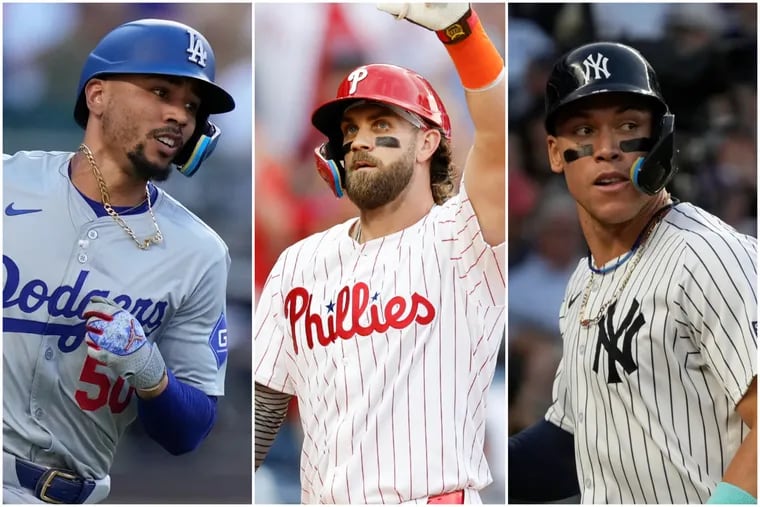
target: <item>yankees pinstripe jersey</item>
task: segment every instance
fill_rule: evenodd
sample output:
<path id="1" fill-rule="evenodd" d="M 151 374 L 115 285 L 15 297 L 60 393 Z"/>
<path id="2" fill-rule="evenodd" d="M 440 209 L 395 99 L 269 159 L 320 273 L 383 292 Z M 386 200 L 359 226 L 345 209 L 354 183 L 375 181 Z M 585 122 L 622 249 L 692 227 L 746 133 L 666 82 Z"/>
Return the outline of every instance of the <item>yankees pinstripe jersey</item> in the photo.
<path id="1" fill-rule="evenodd" d="M 139 319 L 149 340 L 157 343 L 166 363 L 179 379 L 211 395 L 224 394 L 226 346 L 225 297 L 229 257 L 223 241 L 195 216 L 160 189 L 153 208 L 166 239 L 142 252 L 109 215 L 98 217 L 69 179 L 68 168 L 73 153 L 34 151 L 3 157 L 4 240 L 3 339 L 3 449 L 13 455 L 44 465 L 68 468 L 87 478 L 103 478 L 108 474 L 119 439 L 138 413 L 134 389 L 111 370 L 87 355 L 82 314 L 90 298 L 96 295 L 112 299 Z M 153 232 L 153 223 L 148 213 L 124 216 L 139 238 Z M 223 330 L 225 339 L 222 345 L 217 339 Z"/>
<path id="2" fill-rule="evenodd" d="M 504 329 L 505 301 L 505 246 L 485 245 L 471 203 L 464 192 L 435 208 L 417 223 L 396 233 L 359 244 L 348 235 L 353 219 L 297 243 L 283 252 L 269 277 L 256 311 L 255 354 L 255 381 L 297 396 L 304 436 L 301 460 L 302 502 L 307 503 L 400 503 L 459 489 L 479 490 L 493 481 L 483 453 L 487 392 L 492 380 Z M 479 496 L 469 491 L 467 501 L 479 504 Z"/>
<path id="3" fill-rule="evenodd" d="M 578 479 L 583 503 L 705 503 L 749 430 L 734 408 L 745 393 L 757 371 L 756 239 L 740 234 L 714 216 L 691 204 L 681 202 L 668 212 L 643 247 L 642 256 L 616 303 L 608 307 L 597 324 L 582 328 L 580 311 L 591 272 L 583 259 L 570 280 L 560 314 L 560 328 L 563 339 L 563 357 L 555 379 L 552 404 L 545 418 L 574 435 Z M 615 270 L 595 278 L 584 317 L 593 316 L 610 300 L 630 267 L 630 260 Z"/>

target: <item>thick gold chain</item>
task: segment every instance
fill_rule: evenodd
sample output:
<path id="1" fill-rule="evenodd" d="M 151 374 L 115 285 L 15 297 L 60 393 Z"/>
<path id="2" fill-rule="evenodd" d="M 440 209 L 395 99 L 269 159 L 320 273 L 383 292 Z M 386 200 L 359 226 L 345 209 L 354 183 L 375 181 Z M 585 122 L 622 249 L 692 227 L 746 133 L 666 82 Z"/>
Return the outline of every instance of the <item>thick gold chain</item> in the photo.
<path id="1" fill-rule="evenodd" d="M 132 239 L 140 249 L 145 250 L 149 248 L 151 244 L 157 244 L 163 240 L 163 237 L 152 209 L 149 186 L 146 182 L 146 194 L 149 213 L 153 222 L 155 230 L 154 235 L 143 240 L 139 240 L 133 230 L 129 227 L 121 216 L 115 211 L 110 203 L 110 194 L 101 172 L 94 158 L 92 152 L 86 144 L 82 143 L 79 147 L 79 151 L 83 153 L 87 159 L 98 184 L 101 193 L 102 203 L 105 210 L 114 220 Z"/>
<path id="2" fill-rule="evenodd" d="M 602 305 L 597 314 L 593 319 L 583 319 L 590 296 L 591 289 L 596 273 L 592 270 L 584 291 L 584 295 L 579 312 L 580 321 L 580 325 L 585 328 L 595 325 L 599 322 L 609 307 L 619 299 L 642 255 L 649 238 L 656 227 L 664 215 L 664 211 L 670 208 L 670 206 L 658 211 L 654 221 L 647 228 L 644 236 L 638 246 L 635 255 L 628 265 L 623 279 L 611 299 L 610 299 Z"/>

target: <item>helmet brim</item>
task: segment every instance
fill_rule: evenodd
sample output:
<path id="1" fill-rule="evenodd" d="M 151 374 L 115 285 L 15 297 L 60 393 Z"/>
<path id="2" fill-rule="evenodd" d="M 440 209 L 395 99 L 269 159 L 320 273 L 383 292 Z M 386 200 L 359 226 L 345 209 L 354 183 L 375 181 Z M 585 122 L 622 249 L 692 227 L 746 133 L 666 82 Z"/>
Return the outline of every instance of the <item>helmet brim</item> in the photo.
<path id="1" fill-rule="evenodd" d="M 232 111 L 235 107 L 235 102 L 232 96 L 222 88 L 214 83 L 192 77 L 187 78 L 192 79 L 201 85 L 201 110 L 206 114 L 218 114 Z M 80 127 L 85 128 L 87 124 L 89 113 L 84 95 L 85 84 L 83 87 L 74 109 L 74 117 L 76 122 Z M 172 75 L 170 71 L 168 73 L 142 72 L 104 72 L 94 75 L 90 79 L 100 78 L 111 75 L 126 74 L 165 75 Z"/>

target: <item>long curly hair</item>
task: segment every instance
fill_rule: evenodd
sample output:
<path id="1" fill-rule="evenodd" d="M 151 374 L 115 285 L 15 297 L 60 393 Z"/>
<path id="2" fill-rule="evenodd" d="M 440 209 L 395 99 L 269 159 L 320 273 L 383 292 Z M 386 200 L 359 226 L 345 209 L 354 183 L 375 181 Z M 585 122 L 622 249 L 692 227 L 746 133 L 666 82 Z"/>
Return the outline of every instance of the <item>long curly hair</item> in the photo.
<path id="1" fill-rule="evenodd" d="M 440 205 L 454 195 L 455 188 L 454 179 L 456 170 L 452 160 L 451 142 L 442 136 L 438 147 L 431 158 L 430 175 L 431 190 L 435 203 Z"/>

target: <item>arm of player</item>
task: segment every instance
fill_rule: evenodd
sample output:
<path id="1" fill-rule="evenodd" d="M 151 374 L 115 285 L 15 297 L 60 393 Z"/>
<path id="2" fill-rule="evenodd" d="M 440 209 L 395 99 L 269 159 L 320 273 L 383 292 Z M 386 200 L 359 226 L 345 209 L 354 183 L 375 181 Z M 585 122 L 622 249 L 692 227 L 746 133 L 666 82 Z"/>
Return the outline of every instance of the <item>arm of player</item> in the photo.
<path id="1" fill-rule="evenodd" d="M 474 210 L 477 215 L 483 237 L 491 246 L 505 242 L 505 141 L 505 75 L 504 60 L 486 33 L 476 13 L 467 3 L 418 3 L 388 4 L 380 3 L 378 8 L 436 32 L 452 58 L 464 88 L 469 112 L 475 128 L 473 145 L 468 155 L 464 169 L 464 184 Z"/>
<path id="2" fill-rule="evenodd" d="M 543 419 L 508 439 L 508 461 L 509 501 L 539 503 L 564 499 L 580 494 L 577 478 L 574 448 L 574 438 L 572 434 Z"/>
<path id="3" fill-rule="evenodd" d="M 756 426 L 757 408 L 757 381 L 755 377 L 743 398 L 739 402 L 736 409 L 750 430 L 729 464 L 723 477 L 723 482 L 739 488 L 756 498 L 757 494 L 757 430 Z M 707 503 L 730 503 L 718 495 L 717 490 Z"/>
<path id="4" fill-rule="evenodd" d="M 138 403 L 138 415 L 148 435 L 172 455 L 181 455 L 196 449 L 209 434 L 215 423 L 217 411 L 216 397 L 207 395 L 202 391 L 177 379 L 170 370 L 167 369 L 166 386 L 161 394 L 147 399 L 139 398 Z"/>
<path id="5" fill-rule="evenodd" d="M 286 416 L 289 403 L 292 396 L 269 388 L 256 382 L 254 399 L 255 413 L 255 471 L 259 467 L 265 458 Z"/>

